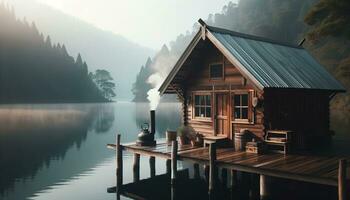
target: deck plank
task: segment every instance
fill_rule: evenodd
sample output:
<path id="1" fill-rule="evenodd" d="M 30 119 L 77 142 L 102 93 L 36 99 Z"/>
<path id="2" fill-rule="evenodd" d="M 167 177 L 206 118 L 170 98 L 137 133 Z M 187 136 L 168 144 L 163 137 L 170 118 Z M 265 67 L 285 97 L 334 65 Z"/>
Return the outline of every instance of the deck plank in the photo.
<path id="1" fill-rule="evenodd" d="M 240 168 L 249 172 L 273 173 L 274 171 L 280 177 L 289 177 L 292 173 L 300 178 L 298 179 L 306 180 L 310 180 L 310 182 L 319 182 L 324 184 L 328 182 L 333 185 L 336 183 L 338 168 L 338 162 L 341 157 L 333 157 L 306 155 L 286 155 L 274 153 L 262 154 L 262 155 L 244 152 L 238 152 L 231 148 L 217 148 L 217 161 L 218 167 L 223 166 L 236 168 Z M 206 164 L 209 162 L 209 147 L 193 147 L 190 145 L 179 145 L 178 154 L 179 160 L 184 160 Z M 167 143 L 159 143 L 155 146 L 149 147 L 145 147 L 137 146 L 135 143 L 131 144 L 123 145 L 124 150 L 135 152 L 145 155 L 160 157 L 169 159 L 171 152 L 171 145 Z M 348 179 L 350 179 L 350 165 L 348 168 Z M 115 148 L 112 144 L 107 147 L 110 148 Z M 349 163 L 350 163 L 350 158 L 347 158 Z"/>

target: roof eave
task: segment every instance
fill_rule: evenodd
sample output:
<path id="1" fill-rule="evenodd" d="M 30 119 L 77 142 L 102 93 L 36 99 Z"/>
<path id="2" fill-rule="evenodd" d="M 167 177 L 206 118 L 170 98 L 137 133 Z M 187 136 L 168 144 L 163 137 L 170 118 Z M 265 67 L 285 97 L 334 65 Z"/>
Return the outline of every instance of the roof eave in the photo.
<path id="1" fill-rule="evenodd" d="M 180 69 L 183 64 L 187 59 L 190 54 L 191 54 L 193 50 L 201 39 L 201 29 L 199 29 L 199 30 L 191 41 L 190 43 L 184 51 L 172 69 L 158 90 L 161 96 L 162 95 L 165 93 L 171 82 L 174 78 Z"/>
<path id="2" fill-rule="evenodd" d="M 236 66 L 240 73 L 251 81 L 252 81 L 255 86 L 260 90 L 264 90 L 264 86 L 250 73 L 249 72 L 229 51 L 211 32 L 208 28 L 206 35 L 209 40 L 215 45 L 230 62 Z"/>

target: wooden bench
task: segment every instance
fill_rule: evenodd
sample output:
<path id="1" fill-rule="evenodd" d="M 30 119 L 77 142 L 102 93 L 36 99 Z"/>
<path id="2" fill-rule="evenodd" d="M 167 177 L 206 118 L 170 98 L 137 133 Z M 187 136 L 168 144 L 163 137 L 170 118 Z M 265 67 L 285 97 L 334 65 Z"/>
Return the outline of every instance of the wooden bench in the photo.
<path id="1" fill-rule="evenodd" d="M 265 142 L 269 151 L 280 153 L 287 154 L 290 152 L 291 148 L 292 134 L 294 132 L 287 130 L 268 130 L 265 137 Z M 272 147 L 278 147 L 283 149 L 269 149 Z"/>

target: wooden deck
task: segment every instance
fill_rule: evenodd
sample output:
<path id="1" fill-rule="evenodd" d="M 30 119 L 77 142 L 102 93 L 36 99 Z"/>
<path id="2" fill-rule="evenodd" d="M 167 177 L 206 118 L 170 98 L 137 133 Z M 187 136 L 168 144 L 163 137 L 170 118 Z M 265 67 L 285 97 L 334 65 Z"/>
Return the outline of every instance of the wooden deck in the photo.
<path id="1" fill-rule="evenodd" d="M 336 186 L 338 185 L 338 160 L 345 157 L 335 156 L 329 156 L 295 155 L 286 155 L 274 153 L 260 155 L 251 153 L 233 151 L 235 150 L 232 148 L 217 148 L 217 158 L 216 163 L 218 168 L 219 167 L 240 171 L 282 178 L 321 184 Z M 195 148 L 190 145 L 180 145 L 178 148 L 178 160 L 209 165 L 209 147 Z M 166 159 L 171 159 L 171 145 L 166 143 L 160 143 L 153 147 L 140 147 L 132 143 L 130 144 L 122 145 L 123 149 L 130 152 L 149 156 L 160 157 Z M 347 180 L 350 181 L 350 166 L 347 169 Z M 107 145 L 111 148 L 115 149 L 115 145 Z M 345 158 L 350 162 L 350 156 Z"/>
<path id="2" fill-rule="evenodd" d="M 266 181 L 266 177 L 275 177 L 290 180 L 300 181 L 325 185 L 334 186 L 338 188 L 338 200 L 347 200 L 347 191 L 350 184 L 350 167 L 347 167 L 347 163 L 350 162 L 350 156 L 322 156 L 299 154 L 286 155 L 275 153 L 262 154 L 262 155 L 251 153 L 235 151 L 233 148 L 218 148 L 216 143 L 210 143 L 208 147 L 193 147 L 190 145 L 178 145 L 177 141 L 173 141 L 171 145 L 163 142 L 157 144 L 156 146 L 148 147 L 137 146 L 135 143 L 125 144 L 120 144 L 120 135 L 118 135 L 116 145 L 110 143 L 107 147 L 116 150 L 117 164 L 116 172 L 117 176 L 116 192 L 120 193 L 123 187 L 123 151 L 127 151 L 134 154 L 134 162 L 133 166 L 134 182 L 137 183 L 141 180 L 139 174 L 140 168 L 139 161 L 141 155 L 145 156 L 149 156 L 150 170 L 150 175 L 152 179 L 156 176 L 155 167 L 155 162 L 156 156 L 167 160 L 166 165 L 167 173 L 171 179 L 171 185 L 175 186 L 177 182 L 177 178 L 178 174 L 177 165 L 178 160 L 194 163 L 194 177 L 199 177 L 199 164 L 205 165 L 209 172 L 206 176 L 209 181 L 208 192 L 210 196 L 216 194 L 218 176 L 217 169 L 219 168 L 231 170 L 231 180 L 233 180 L 237 171 L 260 175 L 260 196 L 264 197 L 268 196 L 268 185 Z"/>

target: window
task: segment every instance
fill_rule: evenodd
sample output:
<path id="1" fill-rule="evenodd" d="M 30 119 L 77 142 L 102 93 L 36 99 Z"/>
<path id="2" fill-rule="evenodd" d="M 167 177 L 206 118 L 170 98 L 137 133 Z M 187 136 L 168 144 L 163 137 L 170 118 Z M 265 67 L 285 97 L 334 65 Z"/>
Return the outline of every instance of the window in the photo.
<path id="1" fill-rule="evenodd" d="M 194 116 L 197 117 L 206 118 L 210 118 L 211 116 L 211 96 L 209 95 L 194 95 Z"/>
<path id="2" fill-rule="evenodd" d="M 248 101 L 249 96 L 246 92 L 245 94 L 237 94 L 233 95 L 233 104 L 234 102 L 233 111 L 234 120 L 241 120 L 248 121 L 248 114 L 249 108 L 248 104 L 249 100 Z"/>
<path id="3" fill-rule="evenodd" d="M 223 78 L 224 71 L 223 70 L 223 64 L 211 64 L 210 67 L 210 78 L 214 79 L 218 79 Z"/>

